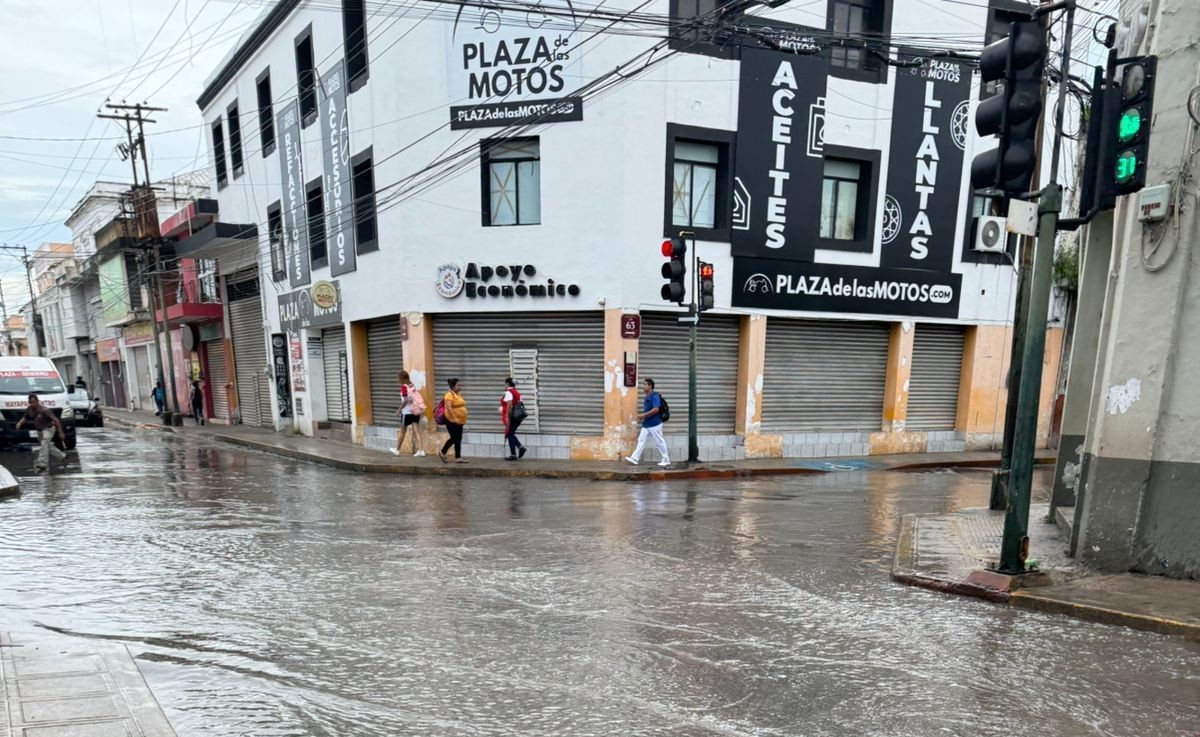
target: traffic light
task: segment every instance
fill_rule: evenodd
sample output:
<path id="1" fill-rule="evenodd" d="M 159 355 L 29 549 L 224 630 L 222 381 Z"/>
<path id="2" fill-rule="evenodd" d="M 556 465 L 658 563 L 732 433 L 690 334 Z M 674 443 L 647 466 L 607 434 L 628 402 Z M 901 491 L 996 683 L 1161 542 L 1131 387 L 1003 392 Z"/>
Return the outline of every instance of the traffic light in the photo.
<path id="1" fill-rule="evenodd" d="M 683 304 L 686 297 L 686 268 L 687 244 L 680 238 L 672 238 L 662 242 L 662 255 L 671 260 L 661 266 L 662 278 L 667 279 L 667 283 L 662 286 L 661 295 L 663 300 Z"/>
<path id="2" fill-rule="evenodd" d="M 976 129 L 980 136 L 997 135 L 999 140 L 997 148 L 976 156 L 971 166 L 971 182 L 975 189 L 998 189 L 1010 195 L 1022 195 L 1029 191 L 1036 160 L 1038 124 L 1042 110 L 1042 74 L 1046 56 L 1044 29 L 1039 22 L 1023 21 L 1010 24 L 1009 36 L 987 46 L 979 57 L 982 82 L 1003 81 L 1002 87 L 997 94 L 980 103 L 976 115 Z"/>
<path id="3" fill-rule="evenodd" d="M 1106 135 L 1115 136 L 1113 166 L 1108 173 L 1112 195 L 1124 195 L 1139 191 L 1145 186 L 1157 61 L 1156 56 L 1147 56 L 1123 64 L 1119 81 L 1119 107 L 1116 114 L 1115 129 L 1110 129 Z"/>
<path id="4" fill-rule="evenodd" d="M 699 308 L 700 312 L 712 309 L 715 305 L 714 269 L 712 263 L 700 261 L 698 264 L 699 288 Z"/>

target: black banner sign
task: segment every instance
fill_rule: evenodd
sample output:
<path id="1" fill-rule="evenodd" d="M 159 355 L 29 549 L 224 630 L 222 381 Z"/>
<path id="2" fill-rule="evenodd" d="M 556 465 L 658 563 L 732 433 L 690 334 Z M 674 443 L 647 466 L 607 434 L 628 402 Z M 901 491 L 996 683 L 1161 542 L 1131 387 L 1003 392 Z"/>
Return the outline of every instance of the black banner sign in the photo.
<path id="1" fill-rule="evenodd" d="M 307 234 L 306 200 L 304 190 L 303 158 L 301 152 L 299 108 L 298 100 L 294 100 L 283 108 L 277 117 L 276 129 L 279 137 L 279 159 L 281 172 L 283 231 L 281 235 L 290 283 L 292 287 L 307 285 L 311 281 L 310 262 Z"/>
<path id="2" fill-rule="evenodd" d="M 308 328 L 341 325 L 343 321 L 339 282 L 319 282 L 311 288 L 278 295 L 278 304 L 280 327 L 284 330 L 292 332 Z"/>
<path id="3" fill-rule="evenodd" d="M 822 55 L 798 54 L 747 48 L 742 52 L 732 226 L 732 252 L 735 257 L 764 257 L 811 262 L 818 233 L 824 142 L 824 102 L 828 64 Z"/>
<path id="4" fill-rule="evenodd" d="M 336 276 L 356 271 L 356 250 L 352 204 L 349 126 L 343 62 L 339 62 L 321 78 L 319 114 L 321 119 L 324 167 L 323 188 L 329 258 L 332 276 Z"/>
<path id="5" fill-rule="evenodd" d="M 734 307 L 891 315 L 913 317 L 958 318 L 962 275 L 915 269 L 879 269 L 871 267 L 810 263 L 770 259 L 734 259 L 732 303 Z"/>
<path id="6" fill-rule="evenodd" d="M 284 334 L 274 333 L 271 339 L 273 372 L 276 384 L 277 406 L 279 415 L 282 419 L 291 417 L 291 392 L 289 368 L 287 339 Z"/>
<path id="7" fill-rule="evenodd" d="M 950 271 L 956 249 L 955 231 L 957 227 L 962 167 L 970 119 L 969 106 L 971 70 L 952 60 L 932 59 L 918 67 L 900 68 L 897 72 L 892 117 L 891 138 L 882 231 L 882 266 Z M 919 54 L 916 50 L 901 49 L 901 60 Z"/>
<path id="8" fill-rule="evenodd" d="M 450 108 L 451 120 L 451 129 L 462 129 L 507 126 L 517 124 L 547 123 L 577 121 L 583 120 L 583 100 L 579 97 L 569 97 L 551 100 L 527 101 L 515 101 L 469 106 L 454 106 Z"/>

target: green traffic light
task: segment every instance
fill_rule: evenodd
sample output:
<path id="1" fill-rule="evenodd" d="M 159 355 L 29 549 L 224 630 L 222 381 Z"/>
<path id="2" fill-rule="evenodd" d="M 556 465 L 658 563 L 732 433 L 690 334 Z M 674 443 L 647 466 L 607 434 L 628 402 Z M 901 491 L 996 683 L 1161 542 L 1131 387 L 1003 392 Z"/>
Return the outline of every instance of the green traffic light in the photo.
<path id="1" fill-rule="evenodd" d="M 1123 111 L 1118 123 L 1118 138 L 1121 143 L 1127 143 L 1139 134 L 1142 126 L 1142 119 L 1141 112 L 1138 108 L 1134 107 Z"/>
<path id="2" fill-rule="evenodd" d="M 1133 179 L 1138 169 L 1138 162 L 1136 153 L 1133 151 L 1122 151 L 1117 157 L 1115 169 L 1115 176 L 1117 183 L 1124 184 Z"/>

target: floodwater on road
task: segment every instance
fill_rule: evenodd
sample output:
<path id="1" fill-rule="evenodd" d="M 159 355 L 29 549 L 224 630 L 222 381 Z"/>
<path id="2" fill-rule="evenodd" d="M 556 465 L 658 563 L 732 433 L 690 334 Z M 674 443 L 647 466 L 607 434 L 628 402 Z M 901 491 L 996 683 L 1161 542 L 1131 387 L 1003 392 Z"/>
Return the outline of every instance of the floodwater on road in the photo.
<path id="1" fill-rule="evenodd" d="M 740 481 L 621 483 L 365 476 L 155 433 L 106 430 L 81 434 L 79 461 L 49 477 L 30 477 L 28 454 L 0 455 L 23 482 L 23 496 L 0 503 L 0 629 L 126 642 L 181 737 L 244 735 L 640 736 L 1049 735 L 1175 736 L 1200 730 L 1200 644 L 898 586 L 887 577 L 899 515 L 986 505 L 989 476 L 980 472 L 855 473 Z"/>

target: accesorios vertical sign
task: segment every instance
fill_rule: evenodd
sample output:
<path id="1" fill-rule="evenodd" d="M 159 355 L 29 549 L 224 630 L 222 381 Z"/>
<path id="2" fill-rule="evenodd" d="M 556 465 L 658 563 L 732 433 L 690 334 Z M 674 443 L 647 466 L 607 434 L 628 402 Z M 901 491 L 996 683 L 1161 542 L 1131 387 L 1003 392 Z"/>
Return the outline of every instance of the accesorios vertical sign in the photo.
<path id="1" fill-rule="evenodd" d="M 346 95 L 344 64 L 340 61 L 320 79 L 321 99 L 319 109 L 323 140 L 324 185 L 323 190 L 331 271 L 334 276 L 356 271 L 356 251 L 351 180 L 349 123 Z"/>

